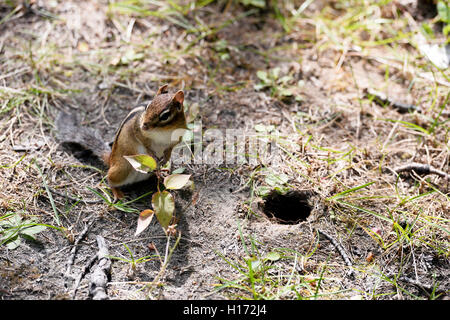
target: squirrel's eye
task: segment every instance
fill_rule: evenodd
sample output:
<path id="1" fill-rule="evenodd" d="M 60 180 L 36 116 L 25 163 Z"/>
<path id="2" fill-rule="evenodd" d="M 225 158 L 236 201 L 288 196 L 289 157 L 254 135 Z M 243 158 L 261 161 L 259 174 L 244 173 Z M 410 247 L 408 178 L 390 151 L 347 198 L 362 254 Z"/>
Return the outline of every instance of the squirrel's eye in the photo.
<path id="1" fill-rule="evenodd" d="M 169 119 L 170 115 L 170 110 L 168 110 L 160 114 L 159 119 L 161 121 L 167 121 Z"/>

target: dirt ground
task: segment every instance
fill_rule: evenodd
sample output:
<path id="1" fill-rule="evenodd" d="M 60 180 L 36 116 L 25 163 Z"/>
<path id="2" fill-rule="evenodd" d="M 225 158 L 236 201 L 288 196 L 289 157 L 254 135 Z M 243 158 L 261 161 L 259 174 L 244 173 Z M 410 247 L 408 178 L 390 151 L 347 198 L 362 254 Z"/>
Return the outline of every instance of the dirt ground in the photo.
<path id="1" fill-rule="evenodd" d="M 259 257 L 275 251 L 281 253 L 271 264 L 258 298 L 293 299 L 302 298 L 335 299 L 447 299 L 449 288 L 449 181 L 438 175 L 403 174 L 400 178 L 388 170 L 413 160 L 449 172 L 448 81 L 417 77 L 414 86 L 405 71 L 376 61 L 392 54 L 375 45 L 365 52 L 349 49 L 344 53 L 322 41 L 311 16 L 335 2 L 318 1 L 307 8 L 306 17 L 287 33 L 269 10 L 247 14 L 249 9 L 222 0 L 180 16 L 145 16 L 117 13 L 104 1 L 35 1 L 28 10 L 23 8 L 8 16 L 16 6 L 0 5 L 0 36 L 2 107 L 0 131 L 0 208 L 2 216 L 13 212 L 45 224 L 56 226 L 55 209 L 59 214 L 61 229 L 48 228 L 36 235 L 36 241 L 23 239 L 16 249 L 0 246 L 0 299 L 89 299 L 90 263 L 98 251 L 96 235 L 103 236 L 109 248 L 112 263 L 107 289 L 109 299 L 216 299 L 255 298 L 243 274 L 235 266 L 245 264 L 251 246 Z M 125 206 L 134 212 L 120 210 L 97 197 L 93 190 L 109 192 L 104 167 L 92 155 L 62 146 L 53 123 L 60 110 L 78 113 L 83 125 L 96 129 L 106 141 L 111 141 L 123 117 L 139 102 L 150 100 L 162 83 L 170 83 L 170 90 L 185 89 L 187 106 L 199 109 L 196 119 L 204 129 L 235 129 L 253 135 L 258 125 L 274 125 L 284 140 L 277 164 L 237 165 L 177 164 L 192 176 L 196 189 L 175 190 L 177 229 L 182 236 L 157 287 L 147 288 L 162 269 L 157 257 L 131 267 L 129 249 L 136 260 L 166 250 L 166 236 L 156 220 L 140 235 L 134 236 L 138 212 L 149 208 L 155 179 L 125 189 L 128 201 L 149 194 Z M 303 84 L 297 92 L 302 99 L 284 99 L 269 90 L 256 90 L 257 71 L 276 69 Z M 387 83 L 388 94 L 403 103 L 419 105 L 424 113 L 405 113 L 366 99 L 363 90 Z M 262 167 L 287 175 L 289 192 L 280 200 L 275 192 L 266 198 L 257 192 L 259 187 L 273 188 Z M 401 123 L 374 119 L 404 120 L 425 127 L 435 117 L 443 124 L 428 136 Z M 336 194 L 371 182 L 360 196 L 346 200 L 347 206 L 329 199 Z M 284 223 L 273 217 L 273 211 L 282 214 L 304 215 L 301 222 Z M 396 241 L 398 225 L 405 229 L 414 221 L 414 234 Z M 187 21 L 199 27 L 217 27 L 193 32 L 180 24 Z M 399 45 L 398 52 L 414 52 L 408 45 Z M 384 248 L 371 230 L 380 230 Z M 243 287 L 220 287 L 234 280 Z M 420 195 L 416 202 L 400 201 Z M 416 220 L 419 213 L 433 218 Z"/>

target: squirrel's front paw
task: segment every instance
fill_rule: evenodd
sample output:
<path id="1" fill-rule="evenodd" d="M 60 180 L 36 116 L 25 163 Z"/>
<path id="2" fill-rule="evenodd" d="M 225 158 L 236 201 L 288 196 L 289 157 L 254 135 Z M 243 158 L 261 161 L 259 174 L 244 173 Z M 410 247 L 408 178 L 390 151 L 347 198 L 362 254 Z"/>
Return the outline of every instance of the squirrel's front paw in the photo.
<path id="1" fill-rule="evenodd" d="M 114 198 L 113 203 L 115 203 L 124 198 L 124 194 L 123 193 L 120 189 L 113 187 L 111 188 Z"/>

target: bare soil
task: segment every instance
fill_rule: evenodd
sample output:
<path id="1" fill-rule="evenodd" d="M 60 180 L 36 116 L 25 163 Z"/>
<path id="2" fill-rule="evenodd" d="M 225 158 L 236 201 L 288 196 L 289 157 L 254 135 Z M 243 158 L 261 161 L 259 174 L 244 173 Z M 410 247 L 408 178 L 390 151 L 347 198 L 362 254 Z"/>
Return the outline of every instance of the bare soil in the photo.
<path id="1" fill-rule="evenodd" d="M 391 168 L 401 164 L 407 155 L 416 154 L 415 162 L 433 160 L 432 164 L 448 173 L 449 152 L 440 146 L 420 148 L 414 135 L 405 130 L 392 135 L 393 123 L 374 124 L 373 117 L 422 121 L 418 115 L 400 114 L 398 110 L 373 103 L 360 107 L 363 89 L 384 81 L 387 70 L 372 60 L 352 55 L 338 68 L 340 53 L 332 48 L 321 50 L 313 40 L 314 28 L 305 24 L 303 31 L 283 35 L 283 27 L 267 12 L 236 20 L 215 33 L 195 41 L 195 35 L 166 20 L 155 17 L 131 18 L 125 14 L 110 18 L 106 1 L 36 1 L 32 8 L 39 11 L 25 11 L 0 26 L 1 85 L 10 88 L 10 92 L 28 92 L 32 95 L 11 111 L 2 112 L 0 123 L 0 209 L 3 214 L 15 211 L 55 226 L 53 202 L 59 213 L 64 232 L 49 228 L 36 235 L 37 241 L 25 240 L 14 251 L 0 246 L 0 299 L 89 299 L 89 269 L 73 295 L 74 282 L 97 252 L 96 235 L 102 235 L 108 244 L 111 256 L 129 259 L 127 245 L 136 259 L 142 257 L 165 251 L 166 237 L 156 220 L 140 236 L 134 237 L 137 214 L 120 211 L 102 201 L 87 188 L 108 190 L 104 177 L 106 169 L 91 155 L 62 146 L 57 139 L 53 122 L 60 110 L 78 112 L 84 125 L 97 129 L 106 141 L 111 141 L 121 120 L 137 103 L 151 99 L 158 86 L 167 82 L 173 90 L 184 86 L 187 104 L 198 106 L 203 128 L 236 129 L 252 133 L 256 124 L 274 124 L 283 135 L 294 137 L 293 126 L 314 126 L 310 134 L 328 141 L 328 145 L 340 150 L 350 143 L 357 148 L 360 167 L 344 170 L 339 176 L 349 188 L 373 181 L 380 187 L 373 195 L 393 192 L 383 184 L 395 185 L 396 177 L 389 173 L 379 174 L 378 167 L 382 158 Z M 287 274 L 294 272 L 314 279 L 325 269 L 324 291 L 338 293 L 322 296 L 326 299 L 362 298 L 374 292 L 378 299 L 411 299 L 399 287 L 422 299 L 428 299 L 435 287 L 441 298 L 447 297 L 449 288 L 448 233 L 435 229 L 436 239 L 448 245 L 439 251 L 424 245 L 400 245 L 385 251 L 366 230 L 371 227 L 380 227 L 385 235 L 392 232 L 392 226 L 371 216 L 362 218 L 363 213 L 351 211 L 343 213 L 324 199 L 344 190 L 326 178 L 340 166 L 339 162 L 327 164 L 317 150 L 308 149 L 300 156 L 312 166 L 292 171 L 288 160 L 277 165 L 279 170 L 290 173 L 292 192 L 286 198 L 258 197 L 247 182 L 255 167 L 245 165 L 219 166 L 200 164 L 181 165 L 192 177 L 196 189 L 174 191 L 181 238 L 158 288 L 149 293 L 145 286 L 155 278 L 162 266 L 158 258 L 137 265 L 134 270 L 128 262 L 113 259 L 108 288 L 109 299 L 225 299 L 246 296 L 237 290 L 215 290 L 226 279 L 237 279 L 240 275 L 219 254 L 237 261 L 245 256 L 244 242 L 250 246 L 249 237 L 256 238 L 261 255 L 277 248 L 290 249 L 308 257 L 303 265 L 290 259 L 274 262 L 284 266 Z M 304 82 L 301 101 L 275 99 L 268 91 L 256 91 L 252 85 L 257 82 L 256 71 L 276 67 Z M 400 71 L 392 70 L 389 94 L 406 103 L 426 104 L 430 98 L 425 84 L 409 91 Z M 243 7 L 234 7 L 221 14 L 219 4 L 187 15 L 190 22 L 196 16 L 207 23 L 235 17 L 244 12 Z M 128 200 L 156 189 L 153 179 L 125 189 Z M 352 260 L 354 272 L 352 276 L 336 245 L 318 233 L 318 229 L 332 236 Z M 122 66 L 113 64 L 131 47 L 145 55 Z M 79 244 L 68 275 L 67 270 L 74 243 L 84 228 L 93 221 L 91 227 Z M 220 60 L 217 54 L 217 40 L 225 40 L 230 59 Z M 150 194 L 128 206 L 140 211 L 150 207 L 151 199 Z M 398 143 L 396 151 L 373 149 L 375 139 L 380 146 L 391 138 Z M 449 201 L 441 201 L 434 206 L 443 219 L 448 219 Z M 434 176 L 432 182 L 448 197 L 448 181 Z M 375 203 L 366 200 L 372 211 L 384 212 L 390 201 Z M 301 215 L 284 217 L 289 222 L 277 220 L 273 214 L 293 212 L 297 208 Z M 194 49 L 185 54 L 177 51 L 191 41 Z M 413 178 L 404 176 L 405 190 L 415 185 Z M 55 192 L 50 199 L 43 184 L 43 178 Z M 12 8 L 1 5 L 0 20 L 8 14 Z M 323 174 L 323 185 L 306 180 Z M 45 11 L 61 18 L 55 20 L 36 13 Z M 292 300 L 296 296 L 291 292 L 278 298 Z M 309 117 L 299 121 L 295 114 L 305 114 Z M 300 147 L 306 137 L 295 136 Z M 398 275 L 396 286 L 385 278 L 393 279 Z M 264 178 L 257 177 L 256 184 L 264 184 Z M 310 12 L 320 9 L 318 5 L 309 7 Z M 82 197 L 82 201 L 74 202 L 70 197 Z M 293 41 L 300 45 L 293 50 Z M 31 94 L 33 88 L 42 92 Z M 23 158 L 15 167 L 10 166 Z"/>

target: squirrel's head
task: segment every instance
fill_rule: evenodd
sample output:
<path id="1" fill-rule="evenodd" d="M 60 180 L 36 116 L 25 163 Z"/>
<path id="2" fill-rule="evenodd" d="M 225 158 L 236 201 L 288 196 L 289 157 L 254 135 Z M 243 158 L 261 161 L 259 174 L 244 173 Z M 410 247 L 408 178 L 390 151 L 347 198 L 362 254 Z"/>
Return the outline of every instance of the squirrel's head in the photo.
<path id="1" fill-rule="evenodd" d="M 165 127 L 170 128 L 181 128 L 186 126 L 184 110 L 183 104 L 184 100 L 184 93 L 181 89 L 174 94 L 168 93 L 168 85 L 166 84 L 159 88 L 154 98 L 147 106 L 144 112 L 141 122 L 141 129 L 145 131 L 158 127 L 161 128 Z"/>

